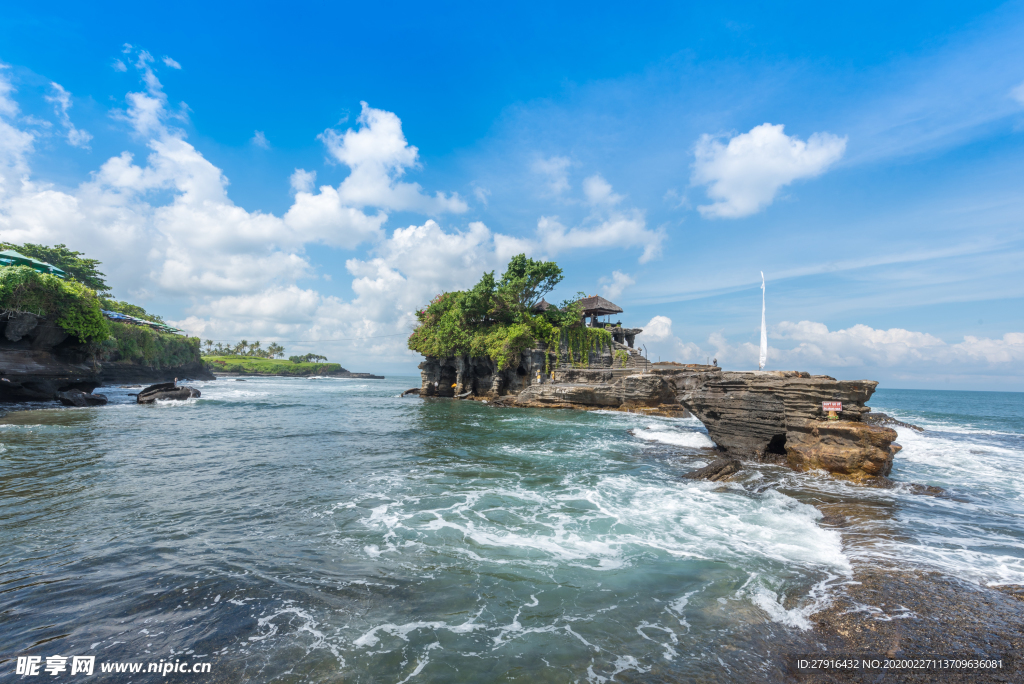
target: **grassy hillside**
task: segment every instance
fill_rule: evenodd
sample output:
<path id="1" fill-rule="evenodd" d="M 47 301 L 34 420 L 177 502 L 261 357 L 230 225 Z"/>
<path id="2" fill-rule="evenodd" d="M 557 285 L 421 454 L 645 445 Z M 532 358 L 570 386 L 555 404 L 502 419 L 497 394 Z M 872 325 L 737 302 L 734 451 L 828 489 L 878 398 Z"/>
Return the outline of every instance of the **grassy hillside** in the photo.
<path id="1" fill-rule="evenodd" d="M 246 356 L 204 356 L 203 359 L 214 372 L 221 373 L 229 373 L 263 375 L 303 376 L 328 375 L 345 371 L 341 365 L 336 363 L 296 363 L 286 360 L 261 358 Z"/>

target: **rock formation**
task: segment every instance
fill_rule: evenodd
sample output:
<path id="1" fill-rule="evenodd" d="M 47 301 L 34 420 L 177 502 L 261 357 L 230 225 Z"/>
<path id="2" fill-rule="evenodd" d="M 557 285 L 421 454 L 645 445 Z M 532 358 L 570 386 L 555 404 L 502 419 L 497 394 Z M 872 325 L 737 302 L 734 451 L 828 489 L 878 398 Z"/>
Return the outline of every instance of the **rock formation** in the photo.
<path id="1" fill-rule="evenodd" d="M 98 362 L 94 349 L 90 345 L 78 343 L 53 321 L 28 313 L 0 315 L 0 402 L 37 401 L 52 401 L 57 399 L 57 393 L 78 390 L 89 395 L 97 386 L 161 381 L 187 377 L 199 379 L 214 379 L 200 360 L 185 365 L 163 368 L 120 362 Z"/>
<path id="2" fill-rule="evenodd" d="M 715 481 L 721 481 L 727 479 L 742 469 L 742 464 L 739 459 L 731 458 L 718 458 L 707 466 L 684 474 L 682 477 L 689 479 Z"/>
<path id="3" fill-rule="evenodd" d="M 877 386 L 877 381 L 839 381 L 831 377 L 791 371 L 726 372 L 714 365 L 654 364 L 648 374 L 636 368 L 616 368 L 611 362 L 587 369 L 560 369 L 544 376 L 544 350 L 528 350 L 517 369 L 497 372 L 493 360 L 472 358 L 428 359 L 420 365 L 422 380 L 420 396 L 452 397 L 470 392 L 502 407 L 514 404 L 505 396 L 514 396 L 515 406 L 526 407 L 637 410 L 668 415 L 693 414 L 704 424 L 717 447 L 730 459 L 783 463 L 798 471 L 822 469 L 841 477 L 857 480 L 889 475 L 898 445 L 893 443 L 898 433 L 883 425 L 866 422 L 861 418 L 871 410 L 865 405 Z M 842 401 L 843 409 L 838 420 L 830 420 L 822 410 L 823 401 Z"/>
<path id="4" fill-rule="evenodd" d="M 656 369 L 653 373 L 663 378 L 675 388 L 678 401 L 700 419 L 718 447 L 728 455 L 765 462 L 784 462 L 797 471 L 822 469 L 839 476 L 855 479 L 888 475 L 891 470 L 893 457 L 900 447 L 893 444 L 898 434 L 892 429 L 862 422 L 860 417 L 871 410 L 864 405 L 879 383 L 872 381 L 839 381 L 831 377 L 791 371 L 724 372 L 719 369 L 698 371 Z M 822 409 L 822 401 L 840 401 L 844 404 L 840 420 L 830 421 Z"/>
<path id="5" fill-rule="evenodd" d="M 56 395 L 57 400 L 62 404 L 66 406 L 78 407 L 97 406 L 106 405 L 108 402 L 106 395 L 100 394 L 86 393 L 79 390 L 68 390 L 70 391 L 58 392 Z"/>
<path id="6" fill-rule="evenodd" d="M 174 400 L 182 401 L 192 398 L 199 398 L 201 394 L 200 390 L 189 386 L 179 386 L 172 382 L 170 383 L 161 383 L 150 386 L 145 389 L 137 395 L 137 404 L 151 404 L 159 400 L 163 401 Z"/>

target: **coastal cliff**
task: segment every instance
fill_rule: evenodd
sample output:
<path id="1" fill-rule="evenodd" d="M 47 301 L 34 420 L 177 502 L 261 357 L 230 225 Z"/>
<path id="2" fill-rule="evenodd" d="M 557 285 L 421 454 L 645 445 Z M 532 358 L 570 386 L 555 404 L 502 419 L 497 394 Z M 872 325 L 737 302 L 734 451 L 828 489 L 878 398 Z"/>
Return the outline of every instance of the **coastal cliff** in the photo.
<path id="1" fill-rule="evenodd" d="M 175 348 L 159 357 L 147 353 L 154 344 L 148 339 L 149 347 L 139 348 L 136 331 L 131 331 L 123 338 L 113 338 L 106 343 L 83 343 L 77 341 L 51 319 L 28 313 L 0 315 L 0 402 L 37 401 L 53 400 L 58 392 L 76 389 L 87 393 L 102 385 L 165 382 L 177 378 L 214 379 L 198 356 L 198 346 L 179 336 L 168 336 L 167 340 L 160 339 L 161 349 Z"/>
<path id="2" fill-rule="evenodd" d="M 473 397 L 520 407 L 624 410 L 675 416 L 693 415 L 703 423 L 718 449 L 731 458 L 760 462 L 783 463 L 798 471 L 821 469 L 843 478 L 858 480 L 888 475 L 900 446 L 894 442 L 898 434 L 889 427 L 865 422 L 861 418 L 871 410 L 866 405 L 879 383 L 867 380 L 841 381 L 831 377 L 794 371 L 729 372 L 711 365 L 654 364 L 646 374 L 636 367 L 618 368 L 610 366 L 582 369 L 562 368 L 545 374 L 545 350 L 535 349 L 524 352 L 518 367 L 499 372 L 491 359 L 460 357 L 445 359 L 428 358 L 420 364 L 422 383 L 419 396 Z M 823 401 L 842 401 L 843 409 L 837 420 L 830 420 L 822 410 Z"/>

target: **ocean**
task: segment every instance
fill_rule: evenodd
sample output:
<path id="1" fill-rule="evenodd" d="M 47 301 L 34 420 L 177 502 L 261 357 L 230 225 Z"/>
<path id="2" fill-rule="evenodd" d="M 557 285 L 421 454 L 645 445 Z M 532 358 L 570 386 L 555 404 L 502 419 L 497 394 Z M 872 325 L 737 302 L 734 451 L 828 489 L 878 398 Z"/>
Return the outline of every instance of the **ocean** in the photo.
<path id="1" fill-rule="evenodd" d="M 96 669 L 118 663 L 209 663 L 210 674 L 174 674 L 175 681 L 325 682 L 528 682 L 731 681 L 773 676 L 765 655 L 782 636 L 804 633 L 859 564 L 935 570 L 979 585 L 1024 584 L 1024 393 L 878 390 L 871 407 L 926 430 L 900 429 L 892 489 L 868 488 L 772 465 L 748 465 L 733 483 L 692 482 L 679 476 L 710 461 L 712 444 L 699 421 L 614 412 L 494 408 L 479 402 L 398 397 L 419 379 L 246 378 L 191 383 L 202 391 L 201 399 L 139 407 L 123 388 L 104 388 L 112 403 L 102 408 L 13 411 L 0 421 L 0 672 L 13 675 L 18 657 L 93 656 Z M 157 681 L 157 674 L 106 673 L 104 681 Z M 940 496 L 921 494 L 911 483 L 942 487 Z M 863 607 L 896 619 L 899 608 Z M 822 524 L 826 516 L 842 517 L 842 526 Z"/>

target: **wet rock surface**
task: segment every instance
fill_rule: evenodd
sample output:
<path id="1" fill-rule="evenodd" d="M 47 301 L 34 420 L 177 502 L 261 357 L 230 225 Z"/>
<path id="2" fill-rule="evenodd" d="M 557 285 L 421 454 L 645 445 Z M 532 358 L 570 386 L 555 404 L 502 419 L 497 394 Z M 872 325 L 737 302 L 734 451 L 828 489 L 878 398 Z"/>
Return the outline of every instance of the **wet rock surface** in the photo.
<path id="1" fill-rule="evenodd" d="M 695 480 L 722 481 L 727 479 L 742 469 L 742 464 L 738 459 L 720 458 L 714 461 L 710 464 L 702 468 L 691 471 L 682 475 L 683 478 Z"/>
<path id="2" fill-rule="evenodd" d="M 797 682 L 1017 682 L 1024 680 L 1024 672 L 1014 660 L 1024 650 L 1024 601 L 1017 600 L 1012 593 L 968 583 L 936 572 L 912 571 L 880 567 L 855 567 L 853 580 L 842 589 L 831 606 L 814 616 L 814 629 L 808 636 L 804 653 L 820 656 L 871 654 L 892 658 L 903 658 L 940 655 L 974 658 L 1001 657 L 1007 662 L 1007 669 L 987 673 L 975 672 L 896 671 L 850 672 L 835 670 L 828 672 L 801 672 L 787 662 L 788 674 Z"/>
<path id="3" fill-rule="evenodd" d="M 107 405 L 108 399 L 106 395 L 100 394 L 87 393 L 80 390 L 70 390 L 63 392 L 58 392 L 56 395 L 58 401 L 65 406 L 80 407 Z"/>
<path id="4" fill-rule="evenodd" d="M 151 404 L 158 400 L 163 401 L 173 400 L 178 401 L 201 397 L 201 393 L 198 389 L 188 386 L 177 386 L 173 383 L 162 383 L 150 386 L 146 388 L 137 395 L 137 404 Z"/>
<path id="5" fill-rule="evenodd" d="M 54 321 L 28 313 L 0 314 L 0 402 L 47 401 L 57 400 L 57 393 L 78 390 L 88 394 L 101 385 L 139 384 L 173 380 L 176 376 L 212 380 L 213 376 L 201 361 L 174 367 L 158 368 L 138 364 L 115 362 L 97 362 L 93 348 L 72 338 Z"/>

